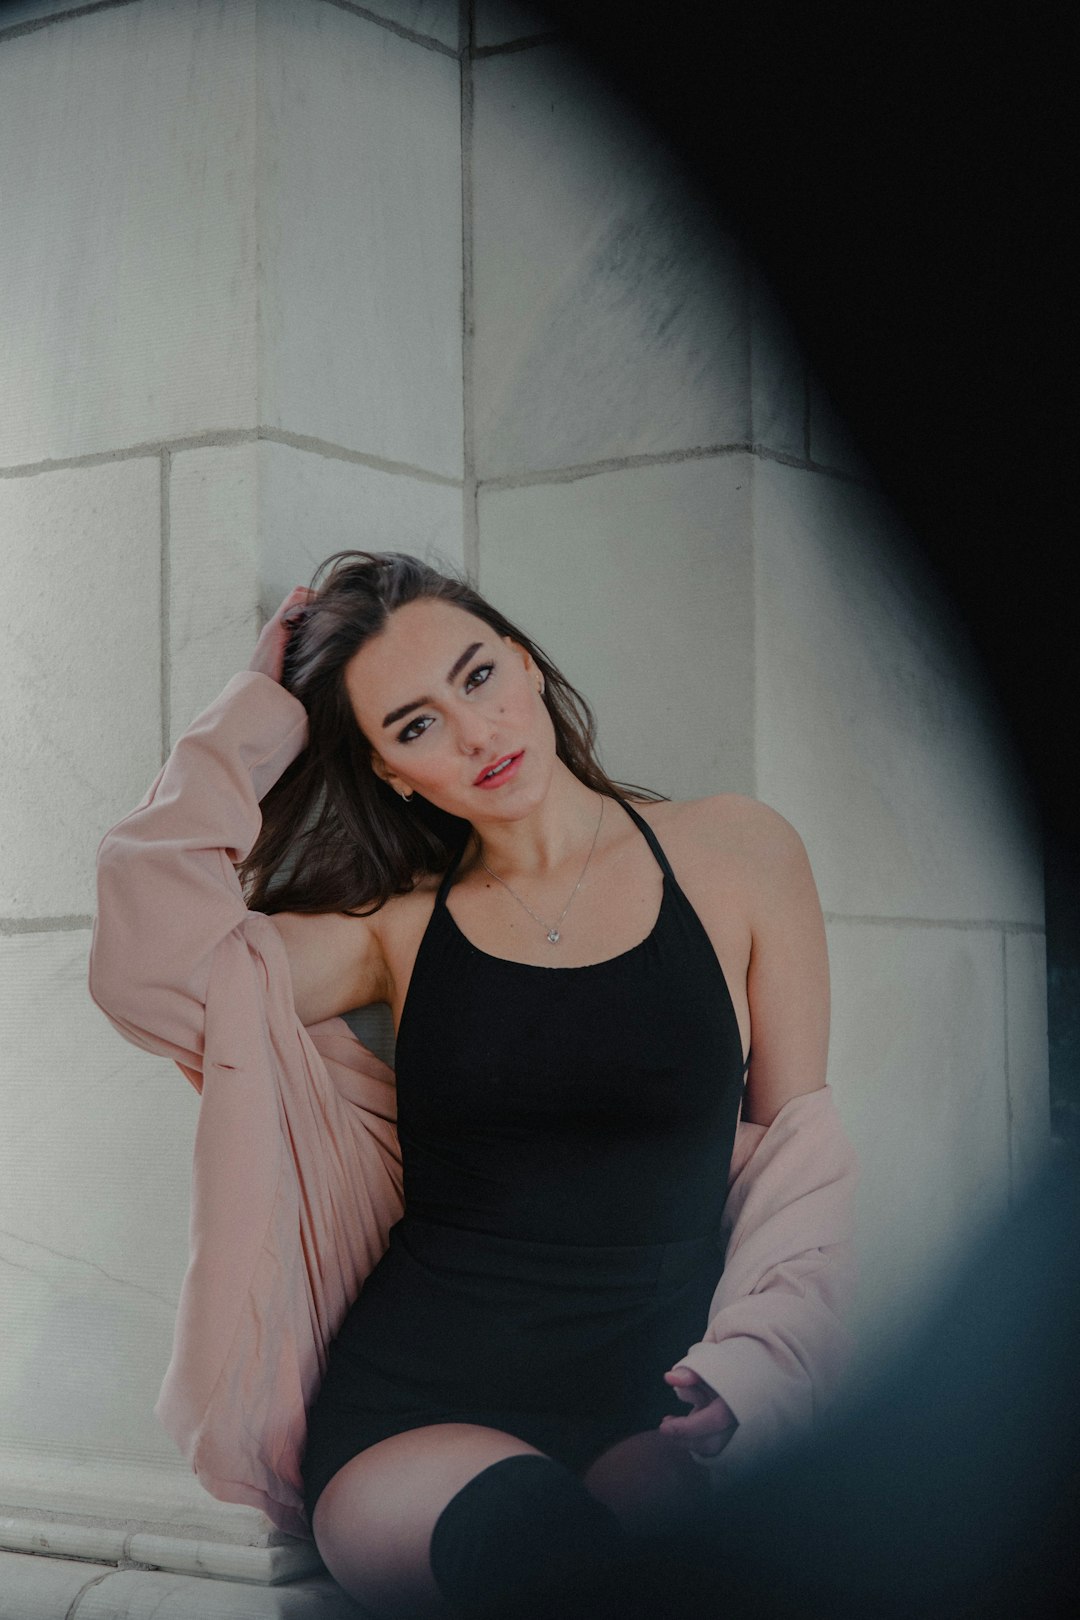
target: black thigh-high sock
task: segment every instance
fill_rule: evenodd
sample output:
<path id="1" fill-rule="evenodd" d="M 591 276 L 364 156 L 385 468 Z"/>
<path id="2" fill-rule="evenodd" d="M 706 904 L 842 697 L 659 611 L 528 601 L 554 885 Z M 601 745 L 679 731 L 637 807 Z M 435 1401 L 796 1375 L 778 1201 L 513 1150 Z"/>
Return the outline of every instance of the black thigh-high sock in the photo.
<path id="1" fill-rule="evenodd" d="M 519 1454 L 504 1459 L 483 1469 L 451 1499 L 435 1523 L 430 1550 L 431 1569 L 439 1589 L 457 1613 L 472 1620 L 505 1620 L 527 1616 L 590 1617 L 604 1614 L 631 1545 L 615 1514 L 590 1494 L 577 1476 L 561 1462 L 535 1454 Z"/>

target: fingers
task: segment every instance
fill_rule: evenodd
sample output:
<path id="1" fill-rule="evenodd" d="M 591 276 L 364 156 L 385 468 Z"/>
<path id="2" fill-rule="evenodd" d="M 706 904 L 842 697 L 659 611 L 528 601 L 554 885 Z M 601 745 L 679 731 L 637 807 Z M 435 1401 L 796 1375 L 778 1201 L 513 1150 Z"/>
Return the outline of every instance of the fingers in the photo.
<path id="1" fill-rule="evenodd" d="M 680 1401 L 697 1409 L 709 1404 L 714 1397 L 700 1387 L 682 1388 L 675 1388 L 676 1396 Z"/>
<path id="2" fill-rule="evenodd" d="M 723 1450 L 733 1435 L 736 1425 L 734 1421 L 726 1422 L 726 1406 L 717 1411 L 718 1402 L 713 1402 L 684 1417 L 665 1416 L 659 1426 L 661 1432 L 678 1441 L 696 1454 L 702 1456 L 714 1456 Z"/>
<path id="3" fill-rule="evenodd" d="M 284 658 L 292 633 L 303 618 L 316 593 L 307 586 L 296 586 L 286 597 L 273 615 L 264 625 L 248 668 L 266 674 L 276 681 L 281 682 Z"/>
<path id="4" fill-rule="evenodd" d="M 688 1367 L 676 1366 L 662 1376 L 674 1390 L 679 1400 L 694 1407 L 694 1411 L 686 1416 L 665 1415 L 659 1426 L 662 1432 L 684 1445 L 696 1455 L 708 1457 L 717 1455 L 728 1443 L 737 1425 L 734 1415 L 723 1399 Z"/>
<path id="5" fill-rule="evenodd" d="M 698 1407 L 708 1404 L 717 1398 L 715 1392 L 701 1380 L 691 1369 L 679 1366 L 662 1375 L 673 1388 L 678 1398 L 685 1403 Z"/>
<path id="6" fill-rule="evenodd" d="M 294 627 L 303 617 L 310 602 L 316 593 L 308 587 L 296 586 L 282 602 L 275 616 L 290 627 Z"/>

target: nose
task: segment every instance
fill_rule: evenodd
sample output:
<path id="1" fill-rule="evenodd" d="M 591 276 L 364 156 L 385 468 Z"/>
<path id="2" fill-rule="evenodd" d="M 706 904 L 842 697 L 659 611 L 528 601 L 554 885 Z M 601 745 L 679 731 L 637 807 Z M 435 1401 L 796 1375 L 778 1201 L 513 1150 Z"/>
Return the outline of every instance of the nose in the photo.
<path id="1" fill-rule="evenodd" d="M 485 716 L 470 704 L 464 704 L 459 708 L 456 718 L 456 729 L 459 746 L 465 754 L 480 753 L 489 749 L 494 732 L 494 727 L 490 718 Z"/>

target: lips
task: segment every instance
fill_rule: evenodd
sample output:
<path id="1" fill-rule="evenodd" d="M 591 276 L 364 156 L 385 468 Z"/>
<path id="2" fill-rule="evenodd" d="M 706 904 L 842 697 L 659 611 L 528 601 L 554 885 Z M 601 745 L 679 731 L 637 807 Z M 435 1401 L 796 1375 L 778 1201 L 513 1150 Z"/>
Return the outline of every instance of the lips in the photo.
<path id="1" fill-rule="evenodd" d="M 493 787 L 515 774 L 524 751 L 523 750 L 516 753 L 503 755 L 482 770 L 474 781 L 474 786 L 483 787 Z M 495 771 L 496 775 L 490 775 L 490 771 Z"/>

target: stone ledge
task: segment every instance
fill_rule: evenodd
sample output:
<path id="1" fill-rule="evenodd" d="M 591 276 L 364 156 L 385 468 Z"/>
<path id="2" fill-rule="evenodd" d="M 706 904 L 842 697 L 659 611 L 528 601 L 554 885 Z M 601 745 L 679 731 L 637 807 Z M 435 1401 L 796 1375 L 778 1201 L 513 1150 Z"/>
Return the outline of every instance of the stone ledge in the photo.
<path id="1" fill-rule="evenodd" d="M 35 1555 L 49 1562 L 66 1559 L 89 1560 L 101 1565 L 125 1565 L 271 1588 L 327 1573 L 313 1541 L 280 1531 L 263 1513 L 253 1507 L 222 1502 L 209 1495 L 188 1469 L 153 1466 L 144 1462 L 51 1455 L 6 1447 L 0 1448 L 0 1547 L 15 1555 Z"/>
<path id="2" fill-rule="evenodd" d="M 179 1461 L 174 1465 L 154 1464 L 139 1460 L 58 1453 L 0 1444 L 0 1515 L 29 1516 L 45 1521 L 106 1524 L 129 1533 L 142 1532 L 256 1547 L 293 1546 L 298 1539 L 276 1528 L 262 1512 L 250 1506 L 222 1502 L 208 1494 L 191 1470 Z"/>
<path id="3" fill-rule="evenodd" d="M 49 1515 L 0 1509 L 0 1549 L 16 1553 L 67 1559 L 90 1560 L 105 1564 L 133 1564 L 142 1568 L 272 1587 L 326 1571 L 313 1543 L 296 1539 L 289 1545 L 257 1547 L 160 1531 L 150 1534 L 104 1518 Z"/>
<path id="4" fill-rule="evenodd" d="M 118 1569 L 105 1565 L 0 1551 L 0 1620 L 290 1620 L 364 1620 L 365 1611 L 349 1599 L 328 1574 L 269 1589 L 241 1582 L 212 1580 L 202 1576 L 135 1569 Z"/>

